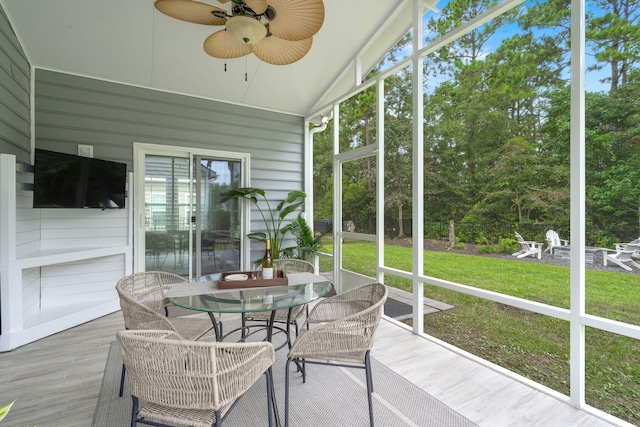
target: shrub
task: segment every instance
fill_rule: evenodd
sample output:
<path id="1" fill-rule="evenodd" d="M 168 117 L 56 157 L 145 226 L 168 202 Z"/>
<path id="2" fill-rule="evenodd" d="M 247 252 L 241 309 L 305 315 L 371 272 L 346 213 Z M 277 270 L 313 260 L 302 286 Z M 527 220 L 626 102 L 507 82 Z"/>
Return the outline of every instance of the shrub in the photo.
<path id="1" fill-rule="evenodd" d="M 513 239 L 509 238 L 501 238 L 498 243 L 498 253 L 511 253 L 515 252 L 518 248 L 519 246 L 517 242 Z"/>
<path id="2" fill-rule="evenodd" d="M 459 240 L 457 237 L 455 240 L 454 249 L 466 249 L 466 244 L 463 242 L 459 241 Z"/>
<path id="3" fill-rule="evenodd" d="M 488 245 L 489 242 L 487 238 L 483 232 L 481 231 L 480 230 L 477 234 L 476 239 L 476 243 L 479 245 Z"/>
<path id="4" fill-rule="evenodd" d="M 478 252 L 481 254 L 492 254 L 496 253 L 497 249 L 495 245 L 480 245 L 478 248 Z"/>

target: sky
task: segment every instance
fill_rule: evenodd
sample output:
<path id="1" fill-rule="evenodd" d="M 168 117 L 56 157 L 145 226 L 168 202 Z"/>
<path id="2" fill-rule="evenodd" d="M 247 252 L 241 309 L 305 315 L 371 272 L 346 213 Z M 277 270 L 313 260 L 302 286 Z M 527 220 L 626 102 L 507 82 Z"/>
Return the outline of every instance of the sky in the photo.
<path id="1" fill-rule="evenodd" d="M 589 92 L 608 91 L 609 86 L 607 82 L 603 84 L 601 80 L 607 76 L 608 68 L 598 71 L 587 71 L 586 76 L 585 89 Z M 493 51 L 500 45 L 503 40 L 512 36 L 521 30 L 517 24 L 504 25 L 496 33 L 487 44 L 487 49 L 485 55 Z M 427 11 L 424 18 L 424 32 L 425 38 L 433 37 L 434 33 L 429 32 L 427 25 L 428 21 L 433 18 L 437 19 L 440 15 L 440 12 Z M 405 49 L 401 50 L 396 56 L 400 59 L 410 55 L 412 46 L 408 45 Z M 593 55 L 587 55 L 585 60 L 587 68 L 594 64 L 594 60 Z M 449 0 L 438 2 L 437 6 L 440 10 L 444 9 L 449 2 Z M 528 0 L 523 3 L 523 8 L 530 7 L 537 2 Z M 595 8 L 595 2 L 588 2 L 591 6 L 590 12 L 599 13 Z M 565 72 L 565 76 L 568 81 L 570 70 L 568 66 Z M 436 79 L 436 81 L 440 80 L 442 81 L 446 79 Z"/>

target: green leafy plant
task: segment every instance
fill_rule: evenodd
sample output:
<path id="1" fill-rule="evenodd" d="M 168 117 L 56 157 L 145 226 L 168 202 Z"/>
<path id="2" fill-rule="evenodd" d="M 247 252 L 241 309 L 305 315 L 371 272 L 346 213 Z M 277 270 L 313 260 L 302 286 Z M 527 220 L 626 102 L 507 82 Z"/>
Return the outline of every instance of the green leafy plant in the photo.
<path id="1" fill-rule="evenodd" d="M 497 252 L 496 245 L 480 245 L 478 248 L 478 253 L 483 254 L 493 254 Z"/>
<path id="2" fill-rule="evenodd" d="M 301 259 L 306 261 L 313 262 L 313 258 L 323 249 L 322 244 L 322 238 L 331 230 L 327 230 L 314 236 L 311 228 L 303 216 L 299 215 L 297 218 L 285 227 L 285 231 L 291 235 L 295 242 L 296 246 L 285 248 L 282 252 L 284 257 Z"/>
<path id="3" fill-rule="evenodd" d="M 8 414 L 10 410 L 16 401 L 15 400 L 9 404 L 5 406 L 0 408 L 0 421 L 2 421 Z M 37 425 L 32 426 L 35 427 L 37 427 Z"/>
<path id="4" fill-rule="evenodd" d="M 286 235 L 289 231 L 290 227 L 288 227 L 291 222 L 289 215 L 295 211 L 303 205 L 307 194 L 298 190 L 289 192 L 286 198 L 278 204 L 275 210 L 272 209 L 263 189 L 249 187 L 241 188 L 230 190 L 221 194 L 220 202 L 223 203 L 235 198 L 242 198 L 251 201 L 257 208 L 264 221 L 266 232 L 256 232 L 246 235 L 251 239 L 262 241 L 270 240 L 272 256 L 275 259 L 283 257 L 283 244 Z"/>
<path id="5" fill-rule="evenodd" d="M 508 238 L 501 238 L 500 240 L 499 238 L 498 249 L 498 253 L 509 253 L 514 252 L 518 249 L 519 245 L 518 244 L 514 239 Z"/>
<path id="6" fill-rule="evenodd" d="M 6 417 L 9 412 L 9 411 L 15 402 L 15 399 L 14 401 L 7 405 L 1 408 L 0 409 L 0 421 L 1 421 Z"/>

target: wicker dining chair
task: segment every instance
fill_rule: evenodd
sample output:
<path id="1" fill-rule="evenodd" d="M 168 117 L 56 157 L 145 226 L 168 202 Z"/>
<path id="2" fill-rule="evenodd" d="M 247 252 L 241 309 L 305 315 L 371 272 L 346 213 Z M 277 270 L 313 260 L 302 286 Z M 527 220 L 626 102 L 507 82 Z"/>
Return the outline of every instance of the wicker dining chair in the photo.
<path id="1" fill-rule="evenodd" d="M 299 329 L 298 320 L 306 310 L 308 314 L 307 304 L 303 304 L 292 308 L 290 318 L 289 315 L 289 309 L 277 309 L 274 318 L 274 322 L 281 323 L 286 323 L 286 332 L 288 339 L 290 336 L 290 326 L 293 325 L 296 332 L 296 337 L 299 333 Z M 287 273 L 296 273 L 304 272 L 315 273 L 315 266 L 311 263 L 307 261 L 298 259 L 278 259 L 274 261 L 274 270 L 281 270 Z M 245 322 L 248 321 L 268 322 L 271 317 L 271 311 L 265 311 L 263 312 L 256 312 L 246 313 L 243 317 L 243 327 L 246 326 Z"/>
<path id="2" fill-rule="evenodd" d="M 288 427 L 289 405 L 289 389 L 290 363 L 293 362 L 301 369 L 303 382 L 306 382 L 306 364 L 320 364 L 332 366 L 364 369 L 366 374 L 370 425 L 374 426 L 372 400 L 373 384 L 369 354 L 374 342 L 374 336 L 380 320 L 388 293 L 386 286 L 380 283 L 373 283 L 361 286 L 321 301 L 311 310 L 299 335 L 293 344 L 287 356 L 285 379 L 285 427 Z M 307 329 L 303 327 L 310 322 L 320 324 Z"/>
<path id="3" fill-rule="evenodd" d="M 156 271 L 151 271 L 132 274 L 119 280 L 116 285 L 118 295 L 126 329 L 131 330 L 149 329 L 174 331 L 186 340 L 194 340 L 198 339 L 213 329 L 213 324 L 210 319 L 204 319 L 189 317 L 168 317 L 164 297 L 173 284 L 187 281 L 182 277 L 171 273 Z M 119 395 L 122 396 L 126 369 L 123 365 Z"/>
<path id="4" fill-rule="evenodd" d="M 174 331 L 139 330 L 117 332 L 117 338 L 124 363 L 127 369 L 133 403 L 130 426 L 135 427 L 137 423 L 159 426 L 220 426 L 237 401 L 262 375 L 266 374 L 268 421 L 272 427 L 272 387 L 271 368 L 275 355 L 273 345 L 268 342 L 234 343 L 192 341 L 184 339 Z"/>

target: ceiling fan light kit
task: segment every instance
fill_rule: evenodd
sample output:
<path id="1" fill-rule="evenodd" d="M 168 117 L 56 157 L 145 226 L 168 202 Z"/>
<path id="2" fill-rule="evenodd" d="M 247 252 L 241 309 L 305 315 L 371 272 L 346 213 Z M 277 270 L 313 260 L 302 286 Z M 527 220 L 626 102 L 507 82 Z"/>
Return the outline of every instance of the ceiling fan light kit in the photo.
<path id="1" fill-rule="evenodd" d="M 238 15 L 227 19 L 226 24 L 226 30 L 234 37 L 238 40 L 246 44 L 254 44 L 262 40 L 267 34 L 267 27 L 254 18 L 246 16 Z"/>
<path id="2" fill-rule="evenodd" d="M 264 62 L 276 65 L 286 65 L 298 61 L 308 53 L 312 44 L 312 38 L 320 29 L 324 21 L 324 5 L 322 0 L 218 0 L 223 5 L 230 6 L 230 10 L 193 0 L 155 0 L 156 9 L 170 17 L 192 23 L 217 26 L 225 25 L 225 28 L 211 34 L 204 42 L 204 51 L 211 56 L 224 59 L 241 57 L 253 53 Z"/>

